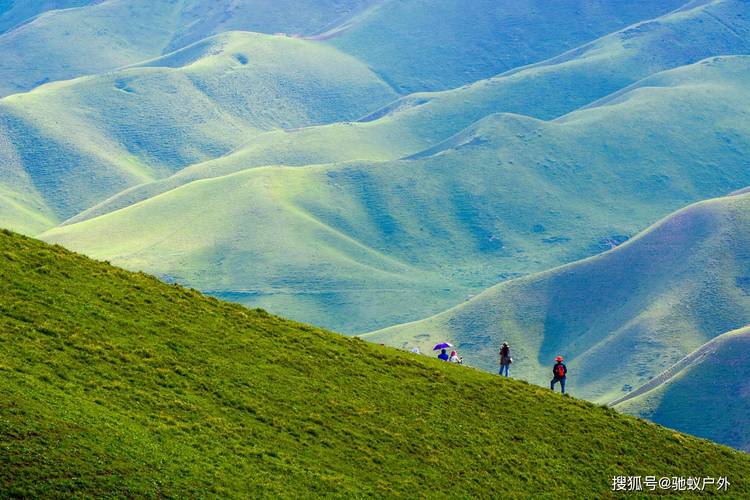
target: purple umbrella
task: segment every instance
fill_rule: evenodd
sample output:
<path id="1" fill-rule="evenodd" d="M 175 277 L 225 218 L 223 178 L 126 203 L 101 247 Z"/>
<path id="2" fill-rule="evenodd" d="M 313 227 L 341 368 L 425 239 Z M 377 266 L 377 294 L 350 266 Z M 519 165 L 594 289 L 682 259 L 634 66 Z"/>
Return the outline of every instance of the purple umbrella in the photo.
<path id="1" fill-rule="evenodd" d="M 434 351 L 442 349 L 452 348 L 453 346 L 452 344 L 445 342 L 441 343 L 440 343 L 434 346 L 433 351 Z"/>

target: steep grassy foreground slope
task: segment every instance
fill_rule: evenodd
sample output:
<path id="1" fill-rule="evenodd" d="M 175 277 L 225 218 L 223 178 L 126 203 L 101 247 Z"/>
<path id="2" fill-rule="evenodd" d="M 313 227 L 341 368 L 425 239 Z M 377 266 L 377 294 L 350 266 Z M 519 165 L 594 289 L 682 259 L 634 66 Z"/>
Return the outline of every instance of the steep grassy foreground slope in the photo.
<path id="1" fill-rule="evenodd" d="M 129 189 L 74 217 L 72 221 L 79 221 L 135 203 L 198 179 L 222 176 L 256 166 L 279 165 L 312 165 L 356 160 L 385 161 L 410 156 L 443 141 L 491 113 L 506 112 L 550 120 L 590 104 L 658 72 L 697 62 L 711 56 L 750 53 L 750 37 L 737 36 L 750 31 L 750 3 L 736 0 L 714 0 L 694 3 L 689 8 L 634 25 L 543 62 L 449 91 L 411 94 L 396 101 L 355 123 L 341 123 L 291 130 L 276 130 L 253 137 L 242 147 L 227 155 L 185 168 L 172 176 Z"/>
<path id="2" fill-rule="evenodd" d="M 495 368 L 498 345 L 507 339 L 514 348 L 514 375 L 541 384 L 548 382 L 541 371 L 559 353 L 568 358 L 572 376 L 571 389 L 576 395 L 603 402 L 610 402 L 641 386 L 717 336 L 750 323 L 750 251 L 750 195 L 744 194 L 696 204 L 674 214 L 620 247 L 596 257 L 546 272 L 501 284 L 457 307 L 427 320 L 388 329 L 366 336 L 369 340 L 401 346 L 428 345 L 435 339 L 446 339 L 457 344 L 473 364 L 491 370 Z M 725 382 L 740 382 L 742 370 L 738 368 L 736 377 Z M 679 404 L 689 404 L 686 398 Z"/>
<path id="3" fill-rule="evenodd" d="M 629 414 L 639 415 L 666 426 L 750 452 L 750 421 L 747 417 L 750 412 L 750 365 L 747 354 L 750 350 L 750 328 L 746 327 L 720 336 L 712 340 L 676 364 L 671 369 L 657 377 L 650 383 L 628 395 L 625 399 L 614 406 L 618 409 Z"/>
<path id="4" fill-rule="evenodd" d="M 543 389 L 380 347 L 200 296 L 197 292 L 163 284 L 147 275 L 129 273 L 4 231 L 0 234 L 0 490 L 12 495 L 39 496 L 97 495 L 232 496 L 408 495 L 477 496 L 499 495 L 607 497 L 613 475 L 728 476 L 735 495 L 750 495 L 747 456 L 582 402 L 550 394 Z"/>
<path id="5" fill-rule="evenodd" d="M 188 165 L 224 155 L 263 131 L 356 119 L 391 101 L 397 95 L 366 66 L 349 56 L 322 44 L 277 36 L 235 32 L 221 34 L 139 66 L 107 74 L 50 84 L 29 92 L 0 99 L 0 171 L 15 170 L 0 177 L 0 182 L 13 191 L 39 194 L 57 220 L 62 221 L 128 187 L 164 177 Z M 22 230 L 13 220 L 2 214 L 0 224 Z"/>
<path id="6" fill-rule="evenodd" d="M 408 160 L 388 162 L 354 162 L 307 168 L 255 168 L 212 179 L 194 182 L 117 211 L 46 232 L 44 238 L 130 268 L 178 278 L 182 283 L 347 333 L 360 333 L 429 316 L 458 303 L 467 296 L 521 273 L 537 272 L 598 253 L 687 204 L 750 185 L 746 159 L 750 151 L 750 57 L 717 58 L 655 76 L 606 103 L 547 122 L 509 114 L 492 115 L 436 147 Z"/>

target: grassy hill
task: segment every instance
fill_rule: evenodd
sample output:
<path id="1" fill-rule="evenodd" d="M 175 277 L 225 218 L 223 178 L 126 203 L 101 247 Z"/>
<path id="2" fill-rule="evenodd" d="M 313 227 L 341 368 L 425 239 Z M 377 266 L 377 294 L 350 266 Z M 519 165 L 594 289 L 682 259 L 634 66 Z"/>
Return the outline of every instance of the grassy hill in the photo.
<path id="1" fill-rule="evenodd" d="M 14 192 L 13 203 L 22 206 L 3 211 L 1 224 L 33 235 L 68 218 L 78 221 L 125 206 L 197 179 L 224 175 L 254 166 L 281 164 L 304 165 L 364 159 L 382 161 L 412 155 L 445 139 L 487 115 L 502 111 L 552 119 L 597 100 L 658 70 L 679 66 L 710 55 L 749 52 L 746 39 L 735 34 L 747 31 L 747 3 L 726 0 L 710 2 L 634 26 L 537 65 L 451 91 L 417 94 L 390 104 L 361 122 L 297 129 L 310 124 L 357 119 L 395 96 L 380 79 L 357 61 L 314 42 L 234 32 L 205 40 L 170 54 L 115 73 L 70 81 L 0 102 L 0 159 L 28 171 L 13 173 L 14 183 L 5 182 L 3 190 Z M 287 128 L 262 134 L 257 133 L 280 126 Z M 193 167 L 167 177 L 191 163 Z M 76 9 L 64 15 L 82 15 Z M 121 15 L 137 15 L 137 9 Z"/>
<path id="2" fill-rule="evenodd" d="M 38 234 L 55 224 L 56 219 L 54 214 L 33 189 L 29 192 L 18 192 L 0 185 L 0 225 L 13 228 L 20 232 L 27 234 Z"/>
<path id="3" fill-rule="evenodd" d="M 491 495 L 610 497 L 612 475 L 728 476 L 734 496 L 750 495 L 746 472 L 750 461 L 746 455 L 529 385 L 374 345 L 204 297 L 194 291 L 164 284 L 144 274 L 132 274 L 8 232 L 0 232 L 0 372 L 3 382 L 0 406 L 0 489 L 12 496 L 367 496 L 482 496 Z"/>
<path id="4" fill-rule="evenodd" d="M 602 402 L 610 402 L 627 394 L 672 367 L 689 354 L 723 333 L 750 323 L 750 295 L 747 285 L 750 254 L 746 251 L 750 224 L 750 195 L 744 194 L 700 203 L 679 211 L 616 249 L 587 260 L 498 285 L 467 302 L 427 320 L 391 328 L 365 336 L 369 340 L 399 346 L 428 345 L 435 339 L 448 340 L 457 344 L 474 366 L 494 370 L 498 345 L 506 339 L 514 348 L 514 376 L 541 384 L 547 382 L 540 372 L 559 353 L 568 359 L 572 377 L 571 391 L 577 395 Z M 703 371 L 709 394 L 711 385 L 739 390 L 743 387 L 742 370 L 730 357 L 727 361 L 737 373 L 736 379 L 712 378 L 717 372 Z M 715 391 L 712 396 L 731 406 L 731 399 Z M 699 360 L 684 369 L 701 373 Z M 687 405 L 694 399 L 671 400 L 676 404 Z M 695 427 L 677 427 L 688 432 L 697 432 Z M 678 425 L 677 420 L 661 420 L 668 425 Z M 744 433 L 742 444 L 750 437 Z"/>
<path id="5" fill-rule="evenodd" d="M 52 220 L 62 221 L 128 187 L 163 178 L 188 165 L 224 155 L 261 132 L 279 127 L 290 128 L 357 118 L 391 101 L 397 95 L 375 74 L 350 56 L 316 43 L 284 37 L 235 32 L 218 35 L 158 59 L 116 72 L 49 84 L 28 93 L 10 96 L 0 100 L 0 162 L 17 173 L 1 177 L 6 188 L 22 193 L 35 191 L 48 207 L 40 213 L 53 215 Z M 0 223 L 23 231 L 39 226 L 32 220 L 23 225 L 2 214 Z"/>
<path id="6" fill-rule="evenodd" d="M 18 28 L 0 35 L 0 96 L 29 90 L 43 83 L 105 72 L 165 54 L 216 34 L 236 30 L 266 33 L 314 33 L 341 19 L 352 15 L 370 4 L 371 0 L 278 0 L 110 0 L 105 2 L 77 2 L 88 4 L 80 8 L 49 11 Z M 29 9 L 41 11 L 44 7 L 35 1 L 22 3 L 35 6 L 12 8 L 6 14 L 16 17 Z"/>
<path id="7" fill-rule="evenodd" d="M 18 26 L 40 14 L 50 10 L 79 7 L 93 3 L 93 0 L 36 0 L 32 1 L 4 0 L 0 5 L 0 34 Z"/>
<path id="8" fill-rule="evenodd" d="M 695 351 L 659 376 L 654 381 L 626 396 L 626 400 L 619 402 L 615 407 L 627 413 L 639 415 L 666 426 L 750 452 L 750 429 L 747 418 L 750 407 L 748 400 L 750 373 L 746 354 L 750 346 L 750 330 L 746 327 L 717 337 Z"/>
<path id="9" fill-rule="evenodd" d="M 44 13 L 16 29 L 0 34 L 0 96 L 29 90 L 43 83 L 105 72 L 168 53 L 210 36 L 229 31 L 250 31 L 270 34 L 279 33 L 316 39 L 329 38 L 331 32 L 341 35 L 336 44 L 352 54 L 364 56 L 363 60 L 405 92 L 411 87 L 399 84 L 406 66 L 393 63 L 403 58 L 417 75 L 428 67 L 441 68 L 419 77 L 425 85 L 412 90 L 445 89 L 495 74 L 519 65 L 538 61 L 637 21 L 662 14 L 681 4 L 682 0 L 667 0 L 660 2 L 598 0 L 593 7 L 579 0 L 564 0 L 554 16 L 527 1 L 518 9 L 483 0 L 477 4 L 475 13 L 482 22 L 478 27 L 464 16 L 436 18 L 451 20 L 441 38 L 430 37 L 436 16 L 455 14 L 460 4 L 454 0 L 444 0 L 429 7 L 418 1 L 340 0 L 110 0 L 105 2 L 60 2 L 59 7 L 83 5 L 75 9 L 47 10 L 57 4 L 32 2 L 33 6 L 12 8 L 4 12 L 6 25 L 39 12 Z M 567 24 L 553 31 L 549 27 L 559 19 L 566 19 Z M 470 55 L 477 63 L 457 62 Z M 428 49 L 443 45 L 444 52 Z M 470 72 L 472 65 L 482 70 Z"/>
<path id="10" fill-rule="evenodd" d="M 351 19 L 356 18 L 382 2 L 382 0 L 199 0 L 190 0 L 182 10 L 180 26 L 169 46 L 174 49 L 190 44 L 211 35 L 234 30 L 257 32 L 272 34 L 279 33 L 295 37 L 313 37 L 317 34 L 348 23 Z"/>
<path id="11" fill-rule="evenodd" d="M 750 184 L 750 174 L 746 167 L 749 57 L 717 58 L 652 78 L 614 101 L 548 122 L 515 115 L 496 115 L 486 119 L 431 150 L 408 160 L 376 163 L 358 162 L 306 168 L 256 168 L 217 178 L 193 182 L 124 209 L 45 233 L 45 238 L 134 269 L 143 269 L 214 293 L 348 333 L 368 331 L 433 315 L 500 281 L 525 273 L 537 272 L 601 252 L 675 210 L 697 200 L 718 196 Z"/>
<path id="12" fill-rule="evenodd" d="M 750 31 L 750 11 L 747 3 L 733 0 L 695 3 L 692 7 L 632 26 L 546 61 L 450 91 L 414 94 L 400 99 L 356 123 L 338 123 L 295 130 L 275 130 L 252 138 L 249 142 L 228 155 L 189 167 L 172 176 L 129 189 L 74 217 L 72 221 L 81 221 L 143 200 L 198 179 L 216 177 L 256 166 L 277 165 L 309 165 L 357 160 L 385 161 L 410 156 L 447 139 L 477 121 L 493 113 L 509 112 L 546 120 L 554 119 L 619 91 L 656 72 L 690 64 L 711 56 L 750 53 L 750 39 L 736 34 Z"/>
<path id="13" fill-rule="evenodd" d="M 326 37 L 330 43 L 364 61 L 404 93 L 432 90 L 444 90 L 489 77 L 508 70 L 543 60 L 639 21 L 656 17 L 684 5 L 685 0 L 667 0 L 656 2 L 641 0 L 616 1 L 606 0 L 566 0 L 543 4 L 533 0 L 502 2 L 491 0 L 476 0 L 469 3 L 458 0 L 402 0 L 385 2 L 342 32 L 335 30 Z"/>
<path id="14" fill-rule="evenodd" d="M 0 62 L 0 96 L 26 91 L 44 83 L 112 70 L 122 66 L 161 55 L 167 48 L 177 24 L 181 2 L 171 2 L 167 0 L 113 0 L 81 8 L 49 11 L 19 28 L 0 35 L 0 53 L 4 54 Z"/>

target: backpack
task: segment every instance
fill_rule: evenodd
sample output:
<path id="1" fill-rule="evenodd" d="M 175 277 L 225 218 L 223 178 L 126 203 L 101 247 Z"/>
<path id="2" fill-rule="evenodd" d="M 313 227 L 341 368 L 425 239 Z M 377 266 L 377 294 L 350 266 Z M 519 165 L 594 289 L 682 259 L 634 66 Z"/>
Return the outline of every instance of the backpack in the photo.
<path id="1" fill-rule="evenodd" d="M 565 368 L 563 364 L 560 364 L 556 365 L 556 373 L 559 378 L 561 378 L 565 376 Z"/>

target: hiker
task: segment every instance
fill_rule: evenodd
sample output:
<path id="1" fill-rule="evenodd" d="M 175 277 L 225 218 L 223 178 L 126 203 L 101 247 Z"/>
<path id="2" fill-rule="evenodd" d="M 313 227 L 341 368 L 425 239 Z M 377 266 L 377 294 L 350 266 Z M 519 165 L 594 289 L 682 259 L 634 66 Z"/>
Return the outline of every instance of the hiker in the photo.
<path id="1" fill-rule="evenodd" d="M 412 353 L 417 354 L 421 354 L 419 347 L 413 347 L 411 350 Z"/>
<path id="2" fill-rule="evenodd" d="M 452 351 L 449 358 L 449 362 L 457 363 L 459 364 L 463 364 L 463 358 L 459 356 L 458 357 L 457 351 Z"/>
<path id="3" fill-rule="evenodd" d="M 554 387 L 557 382 L 560 382 L 561 388 L 561 393 L 565 395 L 565 387 L 567 371 L 567 367 L 563 362 L 564 360 L 562 356 L 557 356 L 555 360 L 557 362 L 553 367 L 553 378 L 550 383 L 550 387 L 554 392 Z"/>
<path id="4" fill-rule="evenodd" d="M 442 350 L 441 348 L 441 353 L 437 356 L 438 358 L 444 361 L 449 361 L 450 358 L 445 348 L 443 348 Z"/>
<path id="5" fill-rule="evenodd" d="M 500 369 L 499 373 L 502 377 L 503 373 L 507 378 L 509 375 L 509 367 L 513 360 L 512 359 L 509 346 L 507 342 L 503 342 L 499 353 L 500 363 Z"/>

